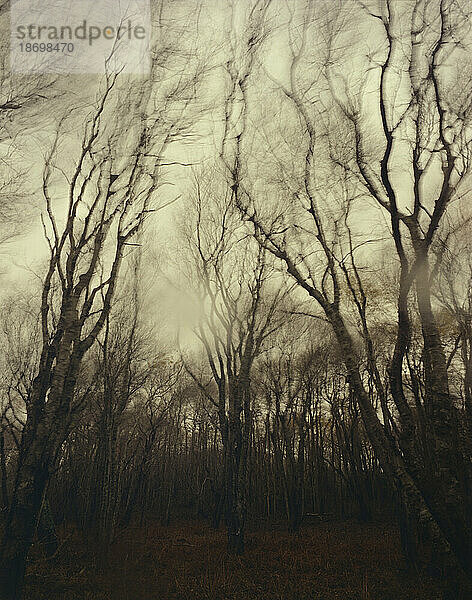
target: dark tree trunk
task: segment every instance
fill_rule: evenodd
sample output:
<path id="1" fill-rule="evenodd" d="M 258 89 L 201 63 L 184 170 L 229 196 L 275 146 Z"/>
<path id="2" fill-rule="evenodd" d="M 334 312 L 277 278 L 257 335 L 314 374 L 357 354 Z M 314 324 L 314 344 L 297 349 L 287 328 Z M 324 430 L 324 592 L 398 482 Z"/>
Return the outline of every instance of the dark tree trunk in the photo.
<path id="1" fill-rule="evenodd" d="M 0 433 L 0 458 L 1 480 L 1 491 L 2 497 L 0 506 L 0 510 L 6 511 L 9 505 L 7 478 L 6 456 L 5 453 L 5 442 L 3 429 Z"/>
<path id="2" fill-rule="evenodd" d="M 404 495 L 409 509 L 418 520 L 419 525 L 424 529 L 441 559 L 447 573 L 452 580 L 460 576 L 460 571 L 466 572 L 470 576 L 472 572 L 472 567 L 463 551 L 462 541 L 457 538 L 455 529 L 448 526 L 451 517 L 445 514 L 446 507 L 436 498 L 429 497 L 427 501 L 408 471 L 402 458 L 397 452 L 382 426 L 366 392 L 358 368 L 358 363 L 352 339 L 339 312 L 332 308 L 326 308 L 326 313 L 331 322 L 344 358 L 350 382 L 360 407 L 364 424 L 371 443 L 381 465 L 390 478 L 394 481 Z"/>
<path id="3" fill-rule="evenodd" d="M 38 522 L 37 533 L 38 540 L 42 546 L 47 557 L 50 558 L 54 556 L 58 550 L 59 544 L 56 532 L 56 529 L 52 512 L 48 498 L 46 493 L 42 506 Z"/>
<path id="4" fill-rule="evenodd" d="M 28 456 L 20 467 L 12 500 L 6 522 L 0 559 L 0 599 L 5 600 L 21 600 L 22 596 L 27 557 L 35 532 L 46 486 L 48 477 L 47 472 L 41 464 L 40 455 L 34 448 L 31 456 Z"/>

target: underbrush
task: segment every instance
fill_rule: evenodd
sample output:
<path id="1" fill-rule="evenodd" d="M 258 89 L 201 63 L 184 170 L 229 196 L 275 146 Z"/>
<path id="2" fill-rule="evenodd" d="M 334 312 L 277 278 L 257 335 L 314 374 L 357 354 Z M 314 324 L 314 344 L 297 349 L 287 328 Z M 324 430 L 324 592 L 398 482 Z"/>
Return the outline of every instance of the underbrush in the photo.
<path id="1" fill-rule="evenodd" d="M 119 532 L 111 549 L 108 568 L 100 567 L 93 544 L 87 545 L 77 532 L 67 527 L 60 529 L 61 547 L 55 558 L 46 561 L 37 547 L 33 553 L 27 573 L 26 600 L 442 600 L 444 590 L 443 582 L 424 573 L 409 570 L 401 554 L 398 532 L 394 526 L 383 524 L 366 525 L 350 522 L 333 522 L 307 525 L 296 535 L 277 527 L 272 529 L 260 528 L 247 532 L 246 554 L 240 557 L 228 555 L 225 548 L 226 537 L 223 530 L 215 531 L 203 522 L 182 522 L 168 526 L 152 523 L 139 527 L 130 527 Z M 471 597 L 465 593 L 456 600 L 466 600 Z"/>

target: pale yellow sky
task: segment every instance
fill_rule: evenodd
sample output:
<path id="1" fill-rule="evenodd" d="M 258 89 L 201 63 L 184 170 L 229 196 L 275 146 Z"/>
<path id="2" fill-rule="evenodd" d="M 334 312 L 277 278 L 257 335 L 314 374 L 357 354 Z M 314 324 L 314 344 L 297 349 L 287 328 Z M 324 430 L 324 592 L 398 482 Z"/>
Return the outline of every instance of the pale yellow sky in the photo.
<path id="1" fill-rule="evenodd" d="M 212 67 L 206 75 L 204 88 L 198 99 L 203 110 L 194 128 L 195 138 L 184 143 L 177 142 L 169 148 L 165 159 L 201 166 L 217 159 L 221 142 L 225 80 L 224 64 L 228 57 L 227 36 L 229 25 L 229 4 L 224 0 L 203 0 L 201 12 L 196 11 L 194 0 L 182 2 L 172 2 L 167 17 L 180 27 L 190 28 L 195 50 L 211 60 Z M 300 151 L 300 143 L 289 139 L 284 146 L 283 135 L 290 137 L 297 128 L 296 121 L 290 113 L 277 113 L 278 107 L 288 105 L 282 91 L 274 91 L 278 80 L 283 86 L 288 84 L 289 53 L 288 48 L 289 20 L 288 5 L 295 8 L 292 29 L 294 43 L 299 43 L 300 26 L 305 4 L 302 0 L 274 0 L 269 13 L 271 33 L 259 58 L 263 65 L 251 82 L 249 124 L 255 132 L 266 118 L 269 136 L 273 134 L 275 153 L 290 166 L 291 153 Z M 54 123 L 69 106 L 80 104 L 84 108 L 93 97 L 100 78 L 94 76 L 61 76 L 55 83 L 55 87 L 65 91 L 65 96 L 39 106 L 43 122 L 29 130 L 27 135 L 15 137 L 17 160 L 26 173 L 25 199 L 41 206 L 40 186 L 43 157 L 49 146 Z M 345 0 L 340 18 L 342 23 L 337 40 L 339 64 L 332 73 L 341 97 L 344 77 L 353 93 L 360 84 L 359 71 L 366 72 L 370 60 L 375 62 L 383 58 L 380 21 L 360 15 L 358 4 Z M 48 252 L 37 211 L 23 220 L 22 234 L 0 248 L 1 274 L 4 292 L 12 285 L 21 287 L 33 273 L 39 274 Z M 179 270 L 175 222 L 184 202 L 178 200 L 175 204 L 158 213 L 146 226 L 150 256 L 160 256 L 163 263 L 160 267 L 167 278 Z M 355 211 L 354 221 L 358 235 L 380 237 L 388 233 L 388 216 L 371 201 L 359 203 Z M 306 78 L 301 85 L 318 77 L 317 51 L 325 43 L 315 22 L 321 22 L 325 6 L 335 6 L 321 1 L 313 5 L 314 26 L 306 50 Z M 192 173 L 191 167 L 172 166 L 165 173 L 169 184 L 162 188 L 161 198 L 164 202 L 187 194 Z M 411 174 L 403 164 L 402 153 L 407 157 L 406 147 L 400 147 L 394 160 L 392 175 L 400 197 L 400 204 L 405 207 L 411 196 Z M 365 124 L 374 123 L 378 117 L 375 113 L 369 123 L 369 107 L 376 108 L 378 70 L 372 69 L 369 73 L 364 93 Z M 165 290 L 168 285 L 165 277 L 156 284 L 156 292 L 169 312 L 188 312 L 186 301 L 178 302 L 178 294 L 170 287 L 167 300 Z M 77 130 L 64 141 L 63 164 L 71 163 L 83 121 L 83 110 L 75 125 Z M 270 185 L 262 163 L 256 167 L 262 185 Z M 236 2 L 238 18 L 241 23 L 248 5 L 243 2 Z M 261 155 L 268 151 L 269 142 L 264 142 L 259 130 L 258 137 Z M 323 99 L 323 94 L 306 87 L 308 98 Z M 57 187 L 58 204 L 65 195 L 65 188 Z M 320 181 L 327 182 L 330 174 L 319 171 Z M 433 189 L 436 183 L 433 175 L 428 182 Z M 334 202 L 332 198 L 326 197 L 326 203 Z M 4 149 L 9 145 L 8 141 L 3 143 Z M 16 128 L 21 131 L 20 120 Z"/>

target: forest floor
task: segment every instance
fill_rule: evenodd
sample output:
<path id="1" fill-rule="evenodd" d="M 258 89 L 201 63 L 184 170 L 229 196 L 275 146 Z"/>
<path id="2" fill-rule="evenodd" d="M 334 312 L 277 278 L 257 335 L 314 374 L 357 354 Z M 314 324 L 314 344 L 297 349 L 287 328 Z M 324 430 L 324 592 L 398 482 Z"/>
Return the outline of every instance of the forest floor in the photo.
<path id="1" fill-rule="evenodd" d="M 53 560 L 42 559 L 38 548 L 33 554 L 27 576 L 26 600 L 439 600 L 443 598 L 443 584 L 439 578 L 409 571 L 400 551 L 399 535 L 394 526 L 382 524 L 361 524 L 353 522 L 329 522 L 307 525 L 296 536 L 280 527 L 269 531 L 262 528 L 247 533 L 246 553 L 241 557 L 230 556 L 225 552 L 225 531 L 215 531 L 204 523 L 186 522 L 168 526 L 153 523 L 140 528 L 130 528 L 120 531 L 113 545 L 107 570 L 98 568 L 93 559 L 93 546 L 87 547 L 79 535 L 69 529 L 60 530 L 62 547 Z M 472 597 L 465 592 L 457 596 L 457 600 L 467 600 Z"/>

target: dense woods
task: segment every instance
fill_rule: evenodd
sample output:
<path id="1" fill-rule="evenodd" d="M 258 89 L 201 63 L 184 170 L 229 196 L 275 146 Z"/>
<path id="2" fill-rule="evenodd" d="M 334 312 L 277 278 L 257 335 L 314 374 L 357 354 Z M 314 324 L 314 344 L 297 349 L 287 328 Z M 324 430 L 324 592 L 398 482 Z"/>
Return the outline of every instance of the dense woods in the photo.
<path id="1" fill-rule="evenodd" d="M 0 242 L 3 255 L 0 326 L 0 599 L 34 598 L 26 576 L 38 561 L 54 574 L 72 537 L 97 573 L 113 573 L 117 564 L 128 570 L 128 553 L 117 554 L 123 537 L 136 535 L 143 553 L 133 579 L 161 542 L 163 529 L 191 547 L 200 545 L 194 527 L 205 527 L 204 540 L 225 554 L 226 568 L 238 574 L 248 552 L 256 557 L 254 531 L 274 532 L 295 556 L 315 538 L 353 543 L 364 531 L 367 554 L 375 545 L 375 529 L 400 558 L 418 598 L 434 597 L 418 581 L 429 576 L 437 598 L 469 598 L 472 573 L 472 294 L 470 175 L 472 155 L 472 100 L 470 78 L 471 14 L 467 0 L 276 0 L 178 2 L 152 0 L 151 67 L 149 76 L 10 74 L 4 41 L 0 79 L 0 143 L 4 152 L 0 193 Z M 283 598 L 400 598 L 394 572 L 381 589 L 373 560 L 358 589 L 344 588 L 343 597 L 317 587 L 318 574 Z M 212 592 L 209 582 L 205 598 L 264 598 L 264 591 Z M 180 559 L 176 557 L 158 569 L 170 578 Z M 277 564 L 263 534 L 259 551 Z M 168 592 L 173 599 L 190 597 L 183 589 Z M 97 589 L 76 598 L 106 598 Z M 225 550 L 216 536 L 225 531 Z"/>

